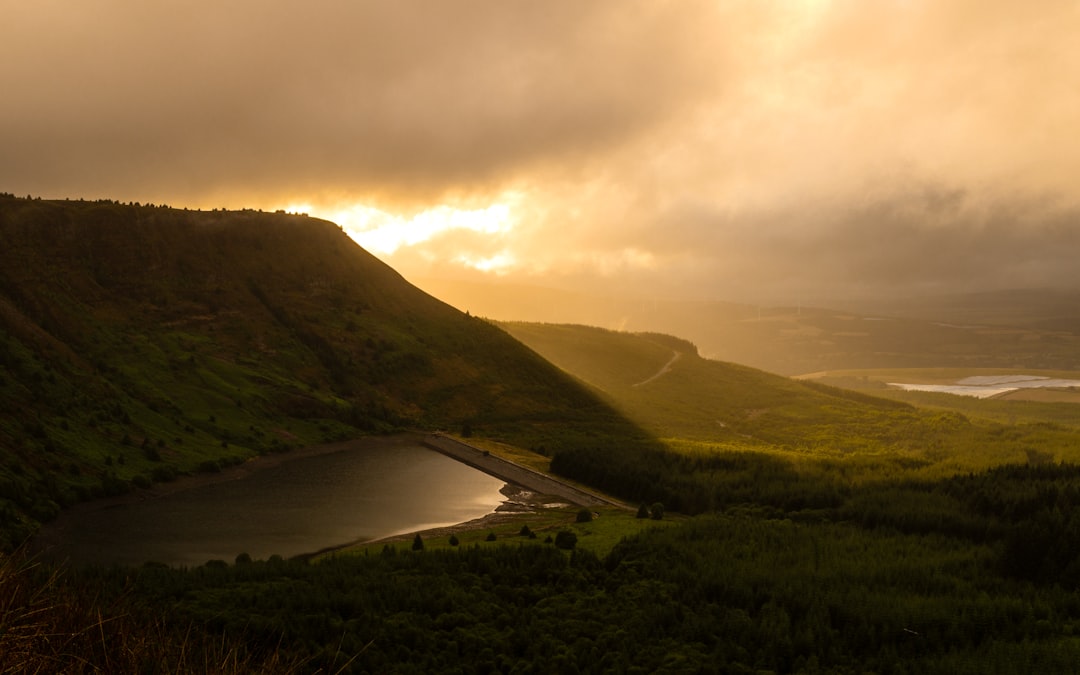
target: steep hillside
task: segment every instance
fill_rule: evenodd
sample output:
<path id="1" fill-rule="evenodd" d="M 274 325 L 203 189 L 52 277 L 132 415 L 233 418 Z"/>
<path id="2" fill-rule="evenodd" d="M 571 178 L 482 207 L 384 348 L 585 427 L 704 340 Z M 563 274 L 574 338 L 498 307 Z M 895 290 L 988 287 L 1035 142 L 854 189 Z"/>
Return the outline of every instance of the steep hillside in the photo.
<path id="1" fill-rule="evenodd" d="M 104 202 L 32 201 L 0 196 L 0 480 L 0 524 L 9 544 L 67 503 L 120 492 L 195 470 L 211 471 L 253 455 L 404 427 L 461 429 L 551 451 L 579 436 L 639 438 L 643 435 L 570 378 L 490 324 L 463 314 L 406 283 L 397 273 L 358 247 L 333 223 L 281 213 L 202 212 Z"/>

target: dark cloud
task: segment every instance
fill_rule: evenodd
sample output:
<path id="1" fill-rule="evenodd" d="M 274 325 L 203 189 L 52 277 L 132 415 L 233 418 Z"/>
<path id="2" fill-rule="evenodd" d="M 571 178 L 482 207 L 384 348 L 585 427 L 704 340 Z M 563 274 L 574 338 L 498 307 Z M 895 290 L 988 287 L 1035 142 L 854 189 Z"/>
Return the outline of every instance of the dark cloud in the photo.
<path id="1" fill-rule="evenodd" d="M 512 3 L 470 0 L 461 2 L 202 2 L 151 4 L 112 0 L 74 14 L 66 6 L 29 3 L 14 16 L 27 30 L 0 51 L 6 62 L 22 64 L 0 78 L 4 90 L 17 92 L 0 111 L 7 157 L 0 171 L 0 182 L 44 189 L 200 194 L 207 192 L 265 193 L 311 190 L 405 193 L 463 190 L 544 162 L 569 164 L 665 121 L 688 101 L 706 94 L 713 64 L 697 62 L 698 5 L 612 2 Z"/>
<path id="2" fill-rule="evenodd" d="M 512 225 L 494 232 L 452 228 L 384 255 L 407 274 L 451 273 L 477 260 L 517 261 L 503 271 L 535 283 L 596 284 L 735 299 L 936 289 L 1078 284 L 1068 253 L 1077 250 L 1080 93 L 1080 51 L 1074 47 L 1080 12 L 1075 2 L 836 0 L 830 2 L 555 0 L 543 2 L 404 0 L 400 2 L 255 0 L 76 3 L 42 0 L 5 8 L 8 30 L 0 44 L 0 189 L 21 193 L 130 199 L 188 205 L 274 208 L 298 202 L 327 217 L 361 204 L 387 211 L 381 222 L 400 222 L 441 205 L 476 210 L 513 202 Z"/>
<path id="3" fill-rule="evenodd" d="M 639 229 L 637 247 L 655 252 L 658 264 L 652 269 L 639 271 L 640 289 L 676 295 L 680 289 L 697 289 L 700 295 L 779 302 L 831 302 L 854 298 L 1018 288 L 1080 287 L 1080 266 L 1075 265 L 1075 252 L 1080 250 L 1080 205 L 1051 197 L 974 195 L 962 189 L 928 185 L 909 185 L 895 192 L 835 203 L 803 203 L 794 208 L 778 208 L 734 215 L 701 207 L 681 209 L 660 219 L 667 226 Z"/>

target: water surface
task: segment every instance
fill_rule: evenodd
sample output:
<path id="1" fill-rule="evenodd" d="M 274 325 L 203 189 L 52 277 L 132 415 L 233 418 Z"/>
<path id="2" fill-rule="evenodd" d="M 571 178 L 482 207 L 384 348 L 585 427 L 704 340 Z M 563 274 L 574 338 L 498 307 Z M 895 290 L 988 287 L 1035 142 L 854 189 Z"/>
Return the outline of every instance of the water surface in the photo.
<path id="1" fill-rule="evenodd" d="M 52 554 L 78 562 L 137 564 L 152 560 L 173 565 L 198 565 L 215 558 L 232 562 L 242 551 L 257 559 L 277 554 L 288 557 L 354 542 L 467 521 L 491 513 L 504 499 L 499 491 L 505 483 L 425 447 L 411 444 L 384 444 L 295 459 L 249 473 L 239 478 L 196 487 L 153 499 L 106 508 L 74 511 L 63 516 L 50 540 L 61 542 Z"/>
<path id="2" fill-rule="evenodd" d="M 961 379 L 952 384 L 887 383 L 892 386 L 911 391 L 940 392 L 984 398 L 988 398 L 1020 389 L 1043 388 L 1064 388 L 1080 386 L 1080 380 L 1052 378 L 1032 375 L 993 375 L 991 376 L 973 376 Z"/>

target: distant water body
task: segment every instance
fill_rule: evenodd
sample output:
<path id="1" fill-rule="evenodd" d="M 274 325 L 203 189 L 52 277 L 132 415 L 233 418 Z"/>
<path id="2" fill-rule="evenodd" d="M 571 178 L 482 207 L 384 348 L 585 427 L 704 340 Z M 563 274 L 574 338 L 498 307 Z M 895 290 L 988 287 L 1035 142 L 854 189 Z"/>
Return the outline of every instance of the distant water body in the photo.
<path id="1" fill-rule="evenodd" d="M 195 487 L 157 498 L 107 508 L 80 510 L 64 515 L 51 539 L 59 542 L 50 555 L 82 563 L 113 563 L 134 565 L 153 560 L 175 566 L 196 566 L 214 558 L 232 562 L 239 553 L 247 553 L 257 560 L 276 554 L 289 557 L 355 542 L 463 522 L 489 514 L 501 504 L 504 482 L 417 444 L 388 444 L 288 460 L 235 479 Z"/>
<path id="2" fill-rule="evenodd" d="M 912 391 L 940 392 L 984 398 L 988 398 L 1020 389 L 1080 387 L 1080 380 L 1060 379 L 1028 375 L 1002 375 L 998 376 L 975 376 L 964 378 L 951 385 L 927 384 L 889 383 L 889 385 Z"/>

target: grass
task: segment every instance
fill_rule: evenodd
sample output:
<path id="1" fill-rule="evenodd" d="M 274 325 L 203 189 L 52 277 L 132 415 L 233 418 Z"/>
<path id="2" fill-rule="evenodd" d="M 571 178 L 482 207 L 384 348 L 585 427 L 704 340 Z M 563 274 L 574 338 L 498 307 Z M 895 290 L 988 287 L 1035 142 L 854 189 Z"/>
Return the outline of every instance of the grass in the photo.
<path id="1" fill-rule="evenodd" d="M 125 491 L 131 487 L 270 452 L 404 429 L 473 429 L 474 434 L 551 454 L 558 448 L 645 435 L 594 394 L 489 323 L 461 313 L 416 289 L 329 223 L 303 217 L 249 212 L 205 212 L 72 201 L 27 201 L 0 194 L 0 349 L 0 551 L 16 545 L 37 520 L 73 503 Z"/>
<path id="2" fill-rule="evenodd" d="M 543 454 L 490 439 L 478 438 L 468 438 L 466 439 L 458 439 L 468 444 L 485 450 L 501 458 L 542 473 L 549 473 L 551 458 Z"/>
<path id="3" fill-rule="evenodd" d="M 278 674 L 301 672 L 302 662 L 288 658 L 275 649 L 259 650 L 239 641 L 205 635 L 192 626 L 172 626 L 159 614 L 147 613 L 127 604 L 124 598 L 106 600 L 90 589 L 81 588 L 66 578 L 60 569 L 42 566 L 20 553 L 0 556 L 0 673 L 52 673 L 147 672 L 170 673 L 198 672 L 224 675 L 238 673 Z"/>
<path id="4" fill-rule="evenodd" d="M 686 519 L 676 514 L 666 514 L 663 520 L 638 519 L 633 512 L 618 508 L 602 507 L 593 509 L 593 519 L 588 522 L 576 522 L 580 507 L 573 506 L 520 513 L 491 525 L 467 529 L 442 528 L 430 536 L 421 535 L 425 550 L 449 549 L 454 547 L 450 542 L 451 535 L 458 540 L 457 547 L 481 546 L 485 547 L 512 544 L 552 545 L 545 538 L 554 538 L 559 531 L 568 530 L 577 535 L 577 547 L 604 557 L 622 539 L 653 528 L 669 527 Z M 322 556 L 353 555 L 382 551 L 386 546 L 404 551 L 412 549 L 414 533 L 358 545 Z M 524 525 L 535 534 L 535 538 L 520 535 Z"/>

